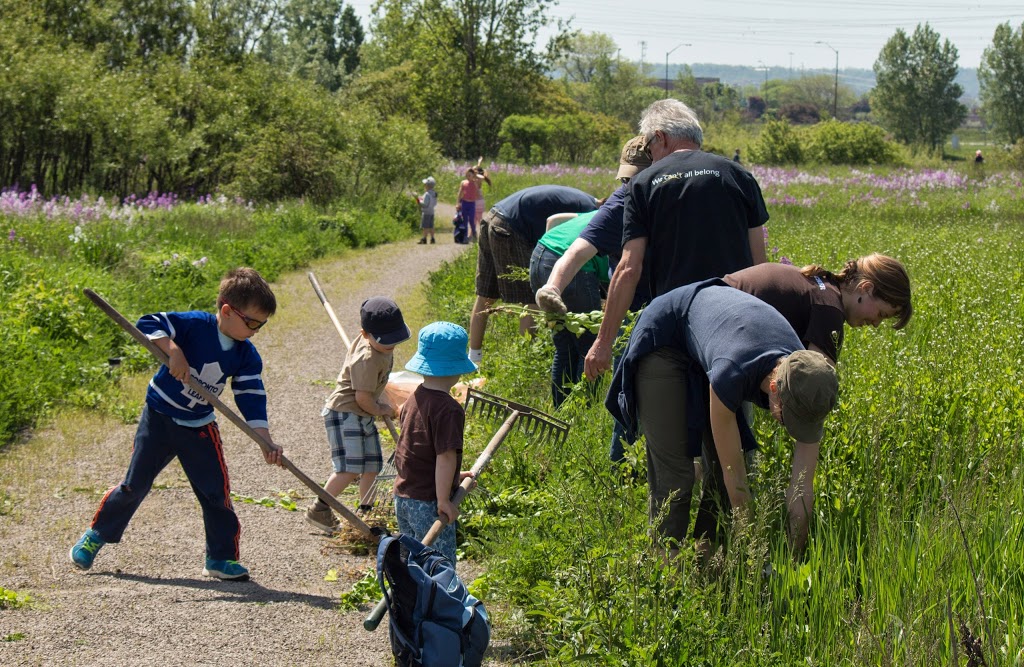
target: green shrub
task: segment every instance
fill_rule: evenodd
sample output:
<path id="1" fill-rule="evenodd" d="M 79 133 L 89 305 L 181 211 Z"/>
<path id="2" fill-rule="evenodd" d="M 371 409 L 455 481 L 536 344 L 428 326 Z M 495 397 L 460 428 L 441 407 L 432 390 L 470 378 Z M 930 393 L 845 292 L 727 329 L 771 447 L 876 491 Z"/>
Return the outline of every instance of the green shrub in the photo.
<path id="1" fill-rule="evenodd" d="M 812 126 L 807 130 L 807 139 L 804 154 L 810 160 L 824 164 L 843 165 L 883 165 L 892 164 L 897 161 L 898 150 L 896 144 L 886 139 L 885 132 L 882 128 L 868 123 L 849 123 L 831 119 Z"/>
<path id="2" fill-rule="evenodd" d="M 804 158 L 802 145 L 798 134 L 788 122 L 783 120 L 771 120 L 766 123 L 760 135 L 750 148 L 750 160 L 756 163 L 768 165 L 793 165 L 801 163 Z"/>
<path id="3" fill-rule="evenodd" d="M 544 117 L 521 115 L 510 115 L 503 120 L 499 134 L 499 141 L 510 146 L 516 157 L 516 161 L 524 162 L 531 161 L 534 157 L 533 146 L 540 148 L 548 145 L 551 134 L 553 130 L 549 119 Z M 539 149 L 536 157 L 541 161 L 545 160 L 543 153 Z"/>

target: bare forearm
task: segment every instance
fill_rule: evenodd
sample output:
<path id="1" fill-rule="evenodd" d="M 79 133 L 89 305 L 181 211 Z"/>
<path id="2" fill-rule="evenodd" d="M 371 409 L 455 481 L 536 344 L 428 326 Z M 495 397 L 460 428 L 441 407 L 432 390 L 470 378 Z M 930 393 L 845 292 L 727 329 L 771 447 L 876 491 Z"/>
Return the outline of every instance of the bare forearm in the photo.
<path id="1" fill-rule="evenodd" d="M 547 280 L 547 284 L 556 287 L 560 292 L 566 288 L 582 267 L 585 264 L 597 254 L 597 249 L 587 241 L 577 238 L 563 255 L 555 264 Z"/>
<path id="2" fill-rule="evenodd" d="M 748 237 L 753 263 L 755 265 L 767 262 L 767 255 L 765 246 L 764 231 L 764 227 L 760 226 L 749 230 Z"/>
<path id="3" fill-rule="evenodd" d="M 606 301 L 605 312 L 595 345 L 599 342 L 603 345 L 611 345 L 617 336 L 629 307 L 632 302 L 640 276 L 639 271 L 627 270 L 623 271 L 616 271 L 612 278 L 609 288 L 608 297 Z"/>
<path id="4" fill-rule="evenodd" d="M 438 455 L 435 467 L 435 489 L 436 497 L 439 502 L 447 500 L 450 498 L 458 470 L 457 469 L 458 458 L 456 450 L 450 450 Z"/>
<path id="5" fill-rule="evenodd" d="M 356 391 L 356 402 L 360 409 L 372 416 L 383 416 L 391 413 L 390 406 L 385 405 L 378 401 L 371 392 L 363 391 Z"/>
<path id="6" fill-rule="evenodd" d="M 808 537 L 809 520 L 813 510 L 814 498 L 813 484 L 818 454 L 818 445 L 797 442 L 794 447 L 793 464 L 790 484 L 786 494 L 788 517 L 789 537 L 791 546 L 796 553 L 802 553 Z"/>

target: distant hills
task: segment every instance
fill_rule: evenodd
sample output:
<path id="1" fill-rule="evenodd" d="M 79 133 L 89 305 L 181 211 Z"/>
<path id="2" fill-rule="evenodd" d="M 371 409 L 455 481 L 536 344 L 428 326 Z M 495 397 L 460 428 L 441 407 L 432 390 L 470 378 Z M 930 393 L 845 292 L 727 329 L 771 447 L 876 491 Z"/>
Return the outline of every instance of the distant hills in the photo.
<path id="1" fill-rule="evenodd" d="M 725 65 L 705 63 L 690 64 L 694 76 L 717 78 L 727 85 L 738 86 L 759 86 L 763 84 L 766 73 L 759 67 Z M 873 69 L 839 68 L 839 82 L 860 94 L 872 89 L 876 83 Z M 979 87 L 976 68 L 961 68 L 956 81 L 964 88 L 963 102 L 969 105 L 979 98 Z M 767 79 L 778 79 L 799 78 L 802 74 L 809 75 L 826 74 L 830 76 L 834 75 L 834 69 L 815 69 L 805 70 L 782 67 L 769 67 L 767 74 Z M 684 65 L 668 65 L 669 78 L 674 78 Z M 664 75 L 664 68 L 655 66 L 652 75 L 660 77 Z"/>

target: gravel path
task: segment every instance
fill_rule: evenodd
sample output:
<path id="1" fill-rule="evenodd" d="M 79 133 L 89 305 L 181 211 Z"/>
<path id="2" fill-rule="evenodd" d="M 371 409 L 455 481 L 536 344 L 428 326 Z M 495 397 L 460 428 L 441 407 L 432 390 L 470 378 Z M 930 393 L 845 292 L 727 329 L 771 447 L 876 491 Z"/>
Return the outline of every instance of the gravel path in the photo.
<path id="1" fill-rule="evenodd" d="M 371 556 L 350 556 L 307 527 L 301 513 L 249 503 L 235 503 L 243 527 L 241 557 L 253 575 L 251 582 L 221 582 L 203 578 L 203 528 L 197 502 L 177 462 L 170 464 L 134 518 L 120 544 L 104 547 L 90 572 L 80 573 L 69 565 L 67 551 L 87 525 L 104 490 L 121 479 L 129 458 L 134 427 L 86 413 L 60 415 L 51 425 L 0 452 L 0 586 L 32 596 L 28 607 L 0 610 L 0 665 L 98 664 L 120 666 L 153 665 L 350 665 L 363 667 L 392 664 L 385 629 L 372 634 L 361 630 L 362 612 L 339 613 L 337 599 L 374 564 Z M 254 340 L 265 361 L 272 434 L 299 468 L 315 479 L 324 479 L 331 470 L 319 410 L 342 361 L 343 352 L 337 335 L 302 271 L 284 276 L 274 285 L 279 301 L 278 315 Z M 415 239 L 356 253 L 312 267 L 348 333 L 358 333 L 358 306 L 366 296 L 385 293 L 417 312 L 418 287 L 430 271 L 466 248 L 452 244 L 450 234 L 438 233 L 438 245 L 418 246 Z M 220 419 L 234 492 L 244 497 L 261 498 L 294 488 L 307 504 L 310 494 L 287 471 L 264 464 L 257 446 L 226 420 Z M 140 396 L 147 378 L 139 378 L 128 390 Z M 337 581 L 324 580 L 330 570 L 337 571 Z M 449 206 L 439 211 L 439 219 L 451 214 Z M 403 362 L 415 349 L 407 349 L 400 358 Z M 412 319 L 413 331 L 422 323 Z"/>

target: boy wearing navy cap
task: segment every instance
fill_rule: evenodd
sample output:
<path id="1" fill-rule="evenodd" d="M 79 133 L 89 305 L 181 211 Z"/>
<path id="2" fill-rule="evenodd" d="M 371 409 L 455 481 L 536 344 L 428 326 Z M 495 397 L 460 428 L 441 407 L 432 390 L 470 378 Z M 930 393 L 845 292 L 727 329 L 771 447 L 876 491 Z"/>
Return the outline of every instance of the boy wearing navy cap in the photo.
<path id="1" fill-rule="evenodd" d="M 475 371 L 477 367 L 468 357 L 468 334 L 461 326 L 448 322 L 434 322 L 420 330 L 417 354 L 406 364 L 405 369 L 424 375 L 424 379 L 404 405 L 401 414 L 401 434 L 396 449 L 395 511 L 400 532 L 422 540 L 435 521 L 443 515 L 448 523 L 431 546 L 455 563 L 456 558 L 455 522 L 460 511 L 450 500 L 461 481 L 472 474 L 461 470 L 465 413 L 461 405 L 451 396 L 450 391 L 462 374 Z"/>
<path id="2" fill-rule="evenodd" d="M 365 498 L 383 464 L 379 434 L 374 419 L 379 416 L 397 417 L 396 411 L 383 394 L 393 367 L 393 351 L 396 345 L 411 338 L 411 332 L 405 323 L 398 305 L 389 298 L 379 296 L 364 300 L 360 311 L 361 335 L 352 340 L 334 390 L 328 398 L 322 412 L 324 418 L 334 471 L 324 485 L 325 490 L 335 497 L 358 477 L 360 498 Z M 305 517 L 309 524 L 329 534 L 337 529 L 338 519 L 324 502 L 318 499 L 307 510 Z M 361 504 L 358 509 L 364 513 L 369 507 Z"/>

